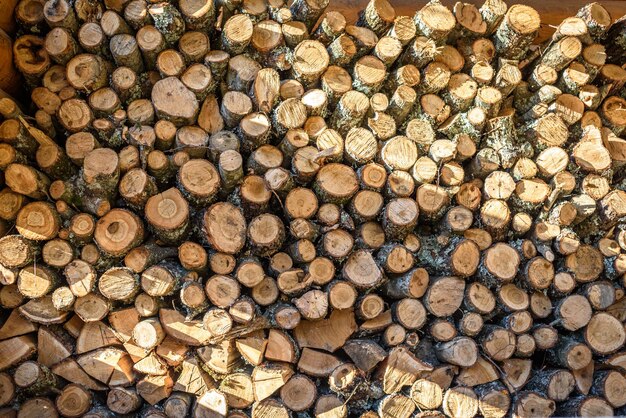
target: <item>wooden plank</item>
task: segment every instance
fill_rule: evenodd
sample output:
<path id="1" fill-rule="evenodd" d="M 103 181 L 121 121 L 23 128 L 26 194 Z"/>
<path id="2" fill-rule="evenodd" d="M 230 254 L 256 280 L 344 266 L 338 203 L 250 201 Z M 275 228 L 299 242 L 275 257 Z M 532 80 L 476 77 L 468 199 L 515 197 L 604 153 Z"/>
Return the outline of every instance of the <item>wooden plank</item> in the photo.
<path id="1" fill-rule="evenodd" d="M 584 5 L 591 2 L 590 0 L 527 0 L 523 1 L 506 1 L 510 5 L 517 3 L 522 3 L 536 9 L 540 13 L 542 23 L 540 31 L 536 41 L 540 42 L 550 37 L 556 27 L 564 18 L 572 16 Z M 334 10 L 342 12 L 346 17 L 349 22 L 353 22 L 357 19 L 359 11 L 363 9 L 367 4 L 369 0 L 331 0 L 329 10 Z M 424 0 L 390 0 L 398 15 L 406 15 L 413 16 L 416 10 L 420 9 L 428 1 Z M 608 0 L 600 2 L 609 12 L 614 20 L 626 14 L 626 1 L 622 0 Z M 456 1 L 452 0 L 441 0 L 442 3 L 451 8 L 452 8 Z M 478 6 L 482 5 L 483 0 L 464 0 L 464 2 L 476 4 Z"/>

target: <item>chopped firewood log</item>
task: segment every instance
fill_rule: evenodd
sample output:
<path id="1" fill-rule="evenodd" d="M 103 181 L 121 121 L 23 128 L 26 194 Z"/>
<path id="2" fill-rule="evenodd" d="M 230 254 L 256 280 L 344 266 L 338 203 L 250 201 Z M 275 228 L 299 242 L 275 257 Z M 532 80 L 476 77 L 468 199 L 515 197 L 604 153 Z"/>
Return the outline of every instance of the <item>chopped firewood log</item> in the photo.
<path id="1" fill-rule="evenodd" d="M 334 369 L 341 364 L 341 361 L 336 357 L 330 354 L 320 351 L 308 348 L 303 348 L 300 358 L 297 365 L 299 371 L 315 377 L 324 377 L 329 376 Z"/>
<path id="2" fill-rule="evenodd" d="M 16 38 L 1 37 L 0 54 L 23 75 L 21 102 L 0 94 L 0 416 L 13 416 L 274 417 L 298 414 L 325 417 L 501 417 L 616 415 L 624 413 L 626 228 L 626 68 L 626 19 L 609 14 L 620 6 L 590 3 L 554 25 L 529 4 L 508 5 L 502 0 L 447 5 L 435 0 L 409 10 L 386 0 L 367 0 L 349 13 L 328 0 L 181 0 L 175 3 L 134 0 L 20 0 L 0 7 L 0 14 L 15 15 Z M 537 34 L 551 27 L 546 42 L 534 45 Z"/>
<path id="3" fill-rule="evenodd" d="M 394 393 L 401 389 L 403 386 L 412 385 L 420 372 L 429 371 L 433 370 L 433 366 L 415 357 L 406 347 L 396 347 L 390 351 L 388 356 L 383 362 L 377 372 L 381 375 L 383 382 L 383 389 L 385 393 Z"/>

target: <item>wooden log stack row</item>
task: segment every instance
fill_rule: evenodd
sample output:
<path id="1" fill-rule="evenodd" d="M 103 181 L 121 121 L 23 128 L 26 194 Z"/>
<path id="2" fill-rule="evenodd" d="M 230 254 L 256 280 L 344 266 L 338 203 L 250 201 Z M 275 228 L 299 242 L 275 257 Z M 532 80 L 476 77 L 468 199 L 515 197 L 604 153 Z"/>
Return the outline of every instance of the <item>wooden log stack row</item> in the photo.
<path id="1" fill-rule="evenodd" d="M 397 16 L 387 0 L 371 0 L 353 25 L 338 12 L 325 12 L 329 0 L 185 0 L 20 0 L 14 13 L 20 28 L 12 51 L 33 103 L 24 108 L 9 98 L 0 98 L 0 166 L 3 186 L 0 195 L 0 416 L 5 417 L 290 417 L 474 417 L 606 416 L 626 414 L 626 87 L 626 19 L 613 20 L 600 3 L 589 4 L 559 25 L 550 41 L 533 46 L 541 18 L 531 7 L 488 0 L 480 7 L 458 2 L 452 10 L 433 0 L 411 16 Z"/>

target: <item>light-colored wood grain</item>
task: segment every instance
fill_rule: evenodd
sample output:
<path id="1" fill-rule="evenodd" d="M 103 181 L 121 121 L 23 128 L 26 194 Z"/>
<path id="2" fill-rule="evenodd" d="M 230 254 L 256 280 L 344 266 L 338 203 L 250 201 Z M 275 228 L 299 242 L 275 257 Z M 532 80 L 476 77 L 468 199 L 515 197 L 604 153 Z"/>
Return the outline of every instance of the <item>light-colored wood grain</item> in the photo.
<path id="1" fill-rule="evenodd" d="M 536 42 L 540 42 L 546 39 L 551 35 L 558 24 L 565 18 L 575 15 L 579 9 L 591 1 L 585 0 L 526 0 L 524 1 L 508 1 L 509 6 L 516 3 L 521 3 L 533 7 L 539 12 L 541 19 L 541 27 Z M 328 10 L 334 10 L 342 12 L 346 17 L 348 22 L 352 22 L 356 21 L 358 14 L 367 4 L 368 0 L 331 0 L 330 5 Z M 390 0 L 391 3 L 395 10 L 397 15 L 404 15 L 413 16 L 416 10 L 420 9 L 428 1 L 424 0 Z M 610 12 L 613 21 L 626 14 L 626 1 L 622 0 L 607 0 L 599 2 Z M 456 1 L 454 0 L 441 0 L 441 3 L 452 9 Z M 464 0 L 464 2 L 475 4 L 478 6 L 482 5 L 483 0 Z"/>
<path id="2" fill-rule="evenodd" d="M 0 0 L 0 54 L 0 88 L 15 95 L 19 88 L 18 77 L 12 65 L 12 54 L 9 39 L 5 32 L 12 33 L 15 28 L 13 13 L 17 0 Z M 588 0 L 527 0 L 523 3 L 535 8 L 541 16 L 541 28 L 536 41 L 540 42 L 546 39 L 554 32 L 554 28 L 565 18 L 574 15 Z M 336 10 L 344 13 L 349 23 L 356 21 L 358 14 L 367 4 L 367 0 L 332 0 L 328 10 Z M 406 15 L 413 16 L 416 10 L 422 7 L 427 2 L 424 0 L 391 0 L 397 15 Z M 607 0 L 601 2 L 609 12 L 614 20 L 626 14 L 626 0 Z M 454 4 L 454 0 L 442 0 L 444 4 L 451 8 Z M 468 0 L 469 3 L 474 3 L 480 6 L 483 1 Z"/>

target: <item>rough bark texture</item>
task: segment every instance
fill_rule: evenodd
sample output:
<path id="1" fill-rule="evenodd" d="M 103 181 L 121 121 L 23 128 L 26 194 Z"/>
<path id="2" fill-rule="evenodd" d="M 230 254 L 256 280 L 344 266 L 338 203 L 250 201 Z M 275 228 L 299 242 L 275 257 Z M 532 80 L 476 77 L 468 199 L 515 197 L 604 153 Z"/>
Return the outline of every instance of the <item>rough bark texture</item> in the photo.
<path id="1" fill-rule="evenodd" d="M 533 7 L 488 0 L 481 6 L 459 2 L 451 9 L 437 0 L 401 16 L 387 0 L 369 0 L 354 22 L 328 8 L 329 0 L 182 0 L 175 2 L 132 0 L 20 0 L 15 8 L 19 30 L 8 57 L 24 77 L 29 105 L 0 96 L 0 416 L 14 417 L 309 417 L 505 417 L 623 415 L 625 406 L 626 167 L 626 20 L 614 22 L 601 3 L 587 5 L 559 24 L 550 41 L 532 46 L 542 22 Z"/>

